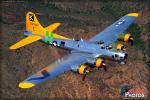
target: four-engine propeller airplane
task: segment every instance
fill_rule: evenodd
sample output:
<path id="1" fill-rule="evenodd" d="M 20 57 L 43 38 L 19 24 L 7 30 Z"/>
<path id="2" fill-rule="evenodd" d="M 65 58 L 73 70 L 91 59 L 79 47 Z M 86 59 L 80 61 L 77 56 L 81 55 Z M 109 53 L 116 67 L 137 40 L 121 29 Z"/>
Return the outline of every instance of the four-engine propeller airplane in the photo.
<path id="1" fill-rule="evenodd" d="M 34 13 L 30 12 L 28 12 L 26 16 L 26 31 L 24 31 L 24 35 L 28 36 L 10 47 L 10 49 L 17 49 L 24 46 L 39 40 L 41 40 L 48 44 L 62 48 L 68 49 L 72 52 L 69 54 L 44 68 L 35 74 L 26 79 L 22 82 L 19 85 L 20 88 L 30 88 L 45 81 L 65 72 L 70 70 L 73 71 L 77 72 L 79 74 L 83 75 L 83 81 L 85 78 L 86 74 L 90 72 L 90 65 L 94 66 L 96 68 L 104 68 L 105 71 L 107 69 L 103 59 L 109 59 L 114 60 L 121 64 L 125 64 L 125 61 L 128 55 L 123 44 L 117 43 L 118 39 L 119 40 L 126 42 L 130 42 L 132 46 L 133 44 L 133 35 L 132 37 L 130 33 L 125 32 L 129 26 L 133 23 L 138 16 L 138 13 L 130 13 L 118 20 L 98 34 L 87 41 L 88 40 L 78 40 L 70 39 L 66 37 L 65 37 L 52 32 L 59 26 L 60 26 L 60 23 L 55 23 L 45 28 L 42 27 L 38 21 Z"/>

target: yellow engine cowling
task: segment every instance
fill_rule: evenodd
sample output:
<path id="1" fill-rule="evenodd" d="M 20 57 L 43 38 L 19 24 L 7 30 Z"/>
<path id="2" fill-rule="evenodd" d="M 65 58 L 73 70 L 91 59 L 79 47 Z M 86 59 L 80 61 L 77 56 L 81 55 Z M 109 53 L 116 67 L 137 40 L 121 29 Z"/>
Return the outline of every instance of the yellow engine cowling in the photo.
<path id="1" fill-rule="evenodd" d="M 79 74 L 83 75 L 87 69 L 87 66 L 83 64 L 83 65 L 80 66 L 78 70 Z"/>
<path id="2" fill-rule="evenodd" d="M 124 37 L 124 41 L 127 42 L 131 39 L 133 40 L 134 39 L 130 37 L 132 37 L 130 33 L 126 33 Z"/>
<path id="3" fill-rule="evenodd" d="M 104 62 L 104 60 L 100 58 L 96 59 L 96 60 L 95 64 L 96 68 L 100 68 Z"/>
<path id="4" fill-rule="evenodd" d="M 118 40 L 120 40 L 125 42 L 129 42 L 130 40 L 133 41 L 133 37 L 130 33 L 127 33 L 123 34 L 118 34 Z"/>
<path id="5" fill-rule="evenodd" d="M 118 50 L 126 50 L 124 46 L 125 45 L 119 43 L 119 45 L 118 43 L 116 47 L 117 49 Z"/>

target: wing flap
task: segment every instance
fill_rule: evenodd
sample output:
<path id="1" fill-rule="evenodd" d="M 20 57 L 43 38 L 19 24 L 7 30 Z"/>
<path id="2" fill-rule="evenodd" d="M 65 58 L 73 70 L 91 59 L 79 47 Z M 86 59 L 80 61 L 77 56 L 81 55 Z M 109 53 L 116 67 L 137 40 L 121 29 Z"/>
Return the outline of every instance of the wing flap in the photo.
<path id="1" fill-rule="evenodd" d="M 21 40 L 15 44 L 9 47 L 9 49 L 13 49 L 11 50 L 16 49 L 17 49 L 24 46 L 32 43 L 41 39 L 43 38 L 39 36 L 30 35 L 32 36 L 29 36 Z"/>

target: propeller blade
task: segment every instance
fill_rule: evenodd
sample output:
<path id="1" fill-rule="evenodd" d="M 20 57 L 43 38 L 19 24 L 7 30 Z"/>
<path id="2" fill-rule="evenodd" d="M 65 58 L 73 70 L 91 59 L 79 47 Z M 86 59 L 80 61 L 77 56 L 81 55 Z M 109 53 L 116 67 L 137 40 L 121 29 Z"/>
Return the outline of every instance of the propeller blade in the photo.
<path id="1" fill-rule="evenodd" d="M 131 42 L 131 46 L 135 45 L 134 44 L 133 40 L 129 41 Z"/>
<path id="2" fill-rule="evenodd" d="M 107 66 L 104 66 L 104 70 L 107 71 Z"/>
<path id="3" fill-rule="evenodd" d="M 133 42 L 133 36 L 131 36 L 129 40 L 130 40 L 131 45 L 132 47 L 134 43 Z"/>
<path id="4" fill-rule="evenodd" d="M 84 81 L 88 73 L 89 76 L 90 71 L 89 70 L 85 70 L 85 72 L 82 78 L 82 81 Z"/>
<path id="5" fill-rule="evenodd" d="M 105 71 L 107 71 L 107 67 L 105 63 L 103 63 L 102 66 L 103 67 Z"/>
<path id="6" fill-rule="evenodd" d="M 124 51 L 126 51 L 126 47 L 124 45 L 122 49 Z"/>
<path id="7" fill-rule="evenodd" d="M 87 74 L 85 73 L 82 78 L 82 81 L 84 81 L 86 77 Z"/>

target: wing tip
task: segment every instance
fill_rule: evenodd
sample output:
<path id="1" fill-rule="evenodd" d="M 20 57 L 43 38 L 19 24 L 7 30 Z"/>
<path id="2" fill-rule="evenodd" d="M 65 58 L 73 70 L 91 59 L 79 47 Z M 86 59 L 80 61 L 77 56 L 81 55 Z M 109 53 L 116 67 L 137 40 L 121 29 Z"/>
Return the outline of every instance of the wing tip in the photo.
<path id="1" fill-rule="evenodd" d="M 55 22 L 60 25 L 62 24 L 59 22 Z"/>
<path id="2" fill-rule="evenodd" d="M 10 50 L 15 50 L 20 48 L 21 47 L 23 46 L 18 46 L 15 44 L 9 47 Z"/>
<path id="3" fill-rule="evenodd" d="M 127 15 L 127 16 L 131 16 L 138 17 L 139 15 L 139 13 L 130 13 L 128 14 Z"/>
<path id="4" fill-rule="evenodd" d="M 35 86 L 35 84 L 28 82 L 23 82 L 19 83 L 19 88 L 24 88 L 25 89 L 30 88 L 34 86 Z"/>
<path id="5" fill-rule="evenodd" d="M 15 50 L 17 48 L 13 46 L 10 46 L 9 49 L 11 50 Z"/>
<path id="6" fill-rule="evenodd" d="M 59 22 L 55 22 L 54 25 L 58 27 L 59 26 L 62 24 Z"/>

